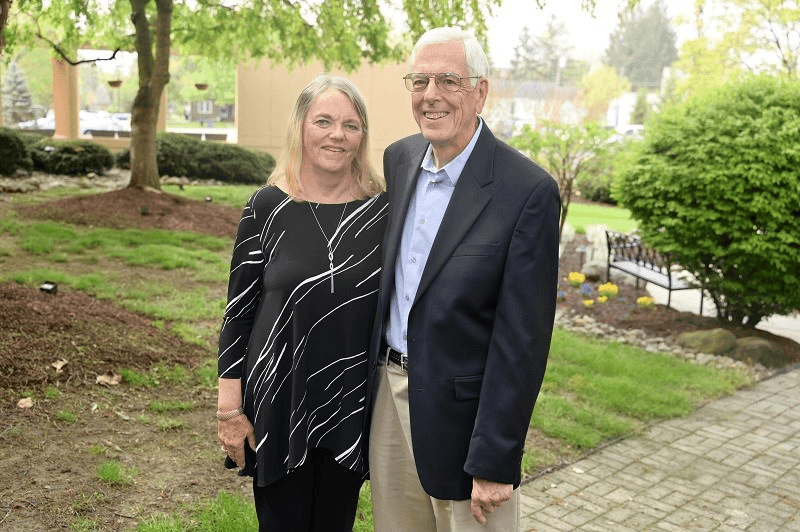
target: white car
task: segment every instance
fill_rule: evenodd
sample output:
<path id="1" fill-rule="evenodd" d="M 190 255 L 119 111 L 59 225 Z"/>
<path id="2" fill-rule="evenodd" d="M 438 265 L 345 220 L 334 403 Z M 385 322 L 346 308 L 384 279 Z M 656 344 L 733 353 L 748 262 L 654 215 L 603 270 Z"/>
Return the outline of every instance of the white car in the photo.
<path id="1" fill-rule="evenodd" d="M 93 111 L 79 110 L 79 130 L 83 135 L 90 134 L 91 130 L 99 131 L 124 132 L 130 131 L 130 126 L 128 120 L 123 120 L 114 115 L 105 111 Z M 36 120 L 18 123 L 17 126 L 20 129 L 55 130 L 55 117 L 52 109 L 45 117 Z"/>

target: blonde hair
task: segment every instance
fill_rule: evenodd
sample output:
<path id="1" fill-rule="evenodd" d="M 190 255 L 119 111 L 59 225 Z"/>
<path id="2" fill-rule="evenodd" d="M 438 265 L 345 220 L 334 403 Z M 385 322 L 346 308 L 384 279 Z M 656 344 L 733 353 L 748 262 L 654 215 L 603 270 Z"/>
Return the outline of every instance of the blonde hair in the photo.
<path id="1" fill-rule="evenodd" d="M 369 133 L 366 103 L 359 89 L 350 80 L 325 74 L 318 76 L 301 91 L 288 122 L 286 144 L 276 163 L 276 167 L 266 183 L 270 185 L 276 185 L 285 179 L 289 195 L 297 201 L 301 191 L 299 171 L 302 159 L 302 137 L 303 123 L 311 106 L 318 96 L 327 90 L 333 88 L 340 91 L 353 103 L 362 125 L 362 141 L 358 153 L 353 161 L 351 170 L 354 178 L 360 199 L 374 196 L 386 190 L 386 183 L 384 178 L 375 168 L 371 160 L 369 146 Z"/>

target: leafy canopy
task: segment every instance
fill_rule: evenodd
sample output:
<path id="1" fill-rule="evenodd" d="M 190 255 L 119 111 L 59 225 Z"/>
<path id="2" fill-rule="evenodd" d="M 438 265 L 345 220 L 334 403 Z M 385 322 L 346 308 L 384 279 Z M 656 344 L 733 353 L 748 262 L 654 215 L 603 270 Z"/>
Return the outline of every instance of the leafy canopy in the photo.
<path id="1" fill-rule="evenodd" d="M 754 327 L 762 318 L 775 314 L 787 314 L 800 307 L 800 231 L 797 224 L 800 219 L 800 88 L 800 82 L 765 77 L 753 77 L 690 97 L 686 102 L 669 108 L 648 123 L 648 132 L 635 161 L 618 178 L 616 196 L 638 222 L 645 242 L 661 251 L 677 255 L 680 265 L 693 274 L 714 300 L 721 321 Z"/>

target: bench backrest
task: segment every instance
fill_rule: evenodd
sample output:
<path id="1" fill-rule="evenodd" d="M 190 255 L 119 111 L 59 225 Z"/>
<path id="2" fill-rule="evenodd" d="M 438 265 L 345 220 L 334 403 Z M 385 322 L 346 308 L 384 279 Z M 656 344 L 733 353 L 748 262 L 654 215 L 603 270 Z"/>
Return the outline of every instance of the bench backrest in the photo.
<path id="1" fill-rule="evenodd" d="M 671 258 L 667 255 L 661 253 L 654 249 L 644 246 L 639 236 L 611 231 L 606 231 L 609 262 L 622 261 L 630 261 L 653 270 L 657 270 L 666 273 L 670 272 L 672 264 Z"/>

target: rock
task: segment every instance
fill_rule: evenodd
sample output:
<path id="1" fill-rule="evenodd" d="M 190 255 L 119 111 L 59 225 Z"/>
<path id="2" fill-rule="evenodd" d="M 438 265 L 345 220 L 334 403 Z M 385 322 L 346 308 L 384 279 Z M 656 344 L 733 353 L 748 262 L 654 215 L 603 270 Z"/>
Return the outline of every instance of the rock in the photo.
<path id="1" fill-rule="evenodd" d="M 585 276 L 587 282 L 606 282 L 607 263 L 598 261 L 590 261 L 585 263 L 581 269 L 581 273 Z"/>
<path id="2" fill-rule="evenodd" d="M 737 340 L 735 348 L 730 355 L 734 359 L 753 365 L 757 363 L 769 368 L 776 368 L 785 366 L 788 362 L 782 350 L 768 340 L 760 337 L 745 337 Z"/>
<path id="3" fill-rule="evenodd" d="M 721 328 L 717 328 L 709 330 L 705 330 L 683 333 L 678 336 L 677 341 L 680 345 L 691 348 L 704 353 L 709 353 L 715 355 L 727 354 L 735 348 L 737 343 L 736 336 L 731 332 Z"/>

